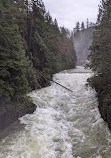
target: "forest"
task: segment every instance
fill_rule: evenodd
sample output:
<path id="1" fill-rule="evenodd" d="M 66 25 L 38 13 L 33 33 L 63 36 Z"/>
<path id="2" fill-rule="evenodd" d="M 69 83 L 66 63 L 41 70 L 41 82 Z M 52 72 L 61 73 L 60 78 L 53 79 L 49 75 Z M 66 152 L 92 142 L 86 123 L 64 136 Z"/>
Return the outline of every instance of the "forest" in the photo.
<path id="1" fill-rule="evenodd" d="M 0 158 L 84 158 L 111 158 L 111 0 L 101 0 L 97 16 L 96 8 L 99 2 L 85 0 L 83 1 L 79 0 L 76 2 L 72 0 L 51 1 L 39 0 L 0 0 Z M 71 31 L 64 26 L 60 26 L 60 20 L 58 15 L 61 15 L 62 24 L 74 29 Z M 94 14 L 97 19 L 96 24 L 92 19 L 91 23 L 88 19 L 92 16 L 94 19 Z M 52 7 L 51 13 L 45 9 L 51 7 Z M 54 19 L 54 16 L 59 19 Z M 85 24 L 84 19 L 87 19 Z"/>
<path id="2" fill-rule="evenodd" d="M 99 108 L 102 118 L 107 122 L 110 129 L 111 129 L 111 1 L 109 0 L 102 0 L 100 5 L 99 7 L 99 11 L 97 21 L 94 32 L 93 37 L 92 46 L 91 44 L 90 50 L 91 52 L 88 58 L 90 62 L 89 61 L 88 67 L 92 69 L 94 73 L 94 75 L 92 78 L 88 79 L 89 85 L 90 85 L 96 90 L 99 103 Z"/>
<path id="3" fill-rule="evenodd" d="M 1 0 L 0 3 L 0 129 L 3 128 L 13 122 L 19 117 L 27 113 L 30 113 L 34 111 L 36 107 L 30 100 L 26 95 L 28 93 L 33 90 L 44 87 L 50 84 L 49 80 L 51 80 L 53 74 L 62 70 L 67 69 L 74 68 L 76 64 L 76 54 L 69 34 L 69 30 L 64 27 L 59 27 L 56 19 L 53 20 L 49 12 L 46 11 L 44 4 L 41 0 L 31 0 L 30 2 L 27 0 Z M 46 79 L 43 77 L 45 75 Z"/>

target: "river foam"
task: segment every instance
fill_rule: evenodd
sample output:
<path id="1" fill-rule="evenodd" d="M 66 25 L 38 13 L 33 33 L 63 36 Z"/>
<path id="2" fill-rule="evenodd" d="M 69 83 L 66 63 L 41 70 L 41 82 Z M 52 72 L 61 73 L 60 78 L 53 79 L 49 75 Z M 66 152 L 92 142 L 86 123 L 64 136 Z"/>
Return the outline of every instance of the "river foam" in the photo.
<path id="1" fill-rule="evenodd" d="M 56 84 L 52 82 L 51 86 L 35 91 L 34 91 L 28 95 L 32 97 L 33 101 L 37 106 L 36 111 L 32 114 L 28 114 L 24 116 L 19 119 L 24 126 L 21 130 L 13 132 L 8 135 L 0 141 L 0 158 L 111 158 L 111 134 L 101 117 L 98 110 L 98 105 L 95 91 L 90 88 L 86 88 L 86 80 L 93 74 L 88 70 L 84 70 L 81 66 L 76 69 L 65 71 L 54 75 L 53 80 L 72 90 L 74 92 L 71 92 Z"/>

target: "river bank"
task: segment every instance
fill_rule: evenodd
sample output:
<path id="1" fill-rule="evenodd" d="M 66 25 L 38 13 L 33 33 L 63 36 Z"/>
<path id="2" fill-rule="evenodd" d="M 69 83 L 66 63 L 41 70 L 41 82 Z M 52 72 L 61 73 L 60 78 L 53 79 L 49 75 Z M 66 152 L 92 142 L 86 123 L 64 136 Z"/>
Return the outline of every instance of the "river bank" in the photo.
<path id="1" fill-rule="evenodd" d="M 16 121 L 18 120 L 18 118 L 22 117 L 24 115 L 29 113 L 29 114 L 33 113 L 36 109 L 36 105 L 32 103 L 32 101 L 27 98 L 22 100 L 18 103 L 11 103 L 11 105 L 7 104 L 9 105 L 4 105 L 8 107 L 5 107 L 1 106 L 0 111 L 0 131 L 3 130 L 8 127 Z"/>
<path id="2" fill-rule="evenodd" d="M 89 85 L 93 88 L 94 88 L 97 94 L 98 101 L 99 105 L 98 106 L 101 116 L 105 122 L 107 122 L 109 128 L 111 131 L 111 85 L 110 87 L 111 83 L 110 84 L 111 79 L 110 74 L 101 75 L 100 73 L 100 75 L 96 75 L 91 77 L 91 78 L 88 79 Z"/>
<path id="3" fill-rule="evenodd" d="M 19 99 L 14 101 L 10 101 L 6 103 L 0 103 L 0 131 L 1 131 L 8 127 L 16 121 L 21 117 L 27 114 L 29 114 L 33 113 L 36 109 L 36 105 L 35 105 L 30 97 L 26 96 L 26 94 L 23 96 L 19 97 Z M 37 81 L 35 82 L 34 89 L 40 89 L 42 88 L 50 85 L 50 80 L 52 79 L 51 75 L 47 74 L 48 75 L 45 75 L 48 80 L 47 80 L 43 77 L 39 75 L 36 78 Z"/>
<path id="4" fill-rule="evenodd" d="M 61 72 L 53 76 L 53 80 L 62 84 L 66 87 L 70 88 L 73 92 L 68 91 L 62 87 L 54 83 L 51 84 L 51 86 L 34 91 L 29 94 L 33 101 L 33 102 L 37 107 L 36 111 L 32 114 L 28 114 L 20 118 L 19 119 L 21 124 L 23 124 L 23 128 L 19 129 L 19 130 L 12 127 L 11 130 L 12 132 L 5 132 L 5 137 L 2 137 L 0 143 L 0 149 L 1 153 L 0 158 L 17 158 L 21 157 L 34 158 L 111 158 L 111 134 L 106 124 L 101 117 L 98 108 L 98 104 L 96 96 L 96 92 L 91 88 L 86 88 L 87 79 L 93 75 L 89 72 L 85 73 L 80 68 L 77 70 L 70 70 Z"/>

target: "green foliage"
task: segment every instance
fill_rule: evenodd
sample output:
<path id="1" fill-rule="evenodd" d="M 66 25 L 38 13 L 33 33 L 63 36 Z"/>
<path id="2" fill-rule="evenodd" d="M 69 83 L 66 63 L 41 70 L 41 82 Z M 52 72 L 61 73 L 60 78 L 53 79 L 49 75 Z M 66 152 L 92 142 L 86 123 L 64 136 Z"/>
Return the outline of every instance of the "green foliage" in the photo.
<path id="1" fill-rule="evenodd" d="M 90 53 L 89 58 L 90 62 L 88 66 L 95 72 L 95 74 L 89 81 L 90 85 L 94 88 L 96 89 L 99 101 L 99 107 L 101 114 L 105 121 L 107 121 L 107 114 L 109 106 L 111 103 L 111 1 L 107 0 L 102 0 L 101 4 L 99 7 L 99 12 L 97 22 L 94 33 L 92 45 L 90 49 L 91 51 L 91 55 Z M 110 103 L 109 105 L 109 101 L 110 99 Z"/>
<path id="2" fill-rule="evenodd" d="M 97 25 L 94 32 L 93 41 L 92 45 L 90 49 L 91 49 L 91 53 L 89 57 L 90 61 L 90 65 L 89 65 L 92 69 L 98 73 L 106 73 L 110 71 L 111 71 L 111 67 L 110 63 L 111 59 L 111 42 L 110 38 L 111 34 L 111 2 L 109 1 L 102 1 L 102 3 L 100 7 L 99 12 L 98 18 Z"/>
<path id="3" fill-rule="evenodd" d="M 31 65 L 28 60 L 25 56 L 25 53 L 23 40 L 19 32 L 19 28 L 18 27 L 15 23 L 16 20 L 13 14 L 13 7 L 11 2 L 9 1 L 10 3 L 6 5 L 4 3 L 0 5 L 1 14 L 0 15 L 0 42 L 1 40 L 0 47 L 0 80 L 1 78 L 0 85 L 1 89 L 0 100 L 1 103 L 5 101 L 11 101 L 18 100 L 20 97 L 28 92 L 29 92 L 30 88 L 28 80 L 29 76 L 29 70 L 32 74 L 33 72 L 34 71 L 30 69 Z"/>
<path id="4" fill-rule="evenodd" d="M 10 0 L 4 1 L 6 0 L 1 0 L 0 3 L 0 110 L 2 114 L 10 111 L 10 113 L 14 112 L 18 115 L 19 111 L 28 111 L 28 107 L 30 109 L 27 104 L 29 103 L 24 97 L 27 93 L 33 89 L 38 88 L 49 85 L 49 82 L 53 73 L 60 71 L 64 69 L 67 69 L 75 67 L 76 61 L 76 57 L 73 45 L 68 37 L 70 33 L 66 28 L 65 30 L 65 34 L 59 30 L 59 27 L 56 19 L 53 21 L 51 16 L 49 12 L 46 12 L 44 4 L 41 0 L 13 0 L 15 1 Z M 44 75 L 47 79 L 43 78 Z"/>
<path id="5" fill-rule="evenodd" d="M 31 1 L 32 9 L 28 14 L 28 23 L 29 21 L 27 28 L 28 32 L 27 35 L 26 40 L 28 39 L 27 43 L 28 47 L 27 54 L 32 61 L 35 68 L 41 71 L 41 72 L 45 70 L 43 69 L 49 69 L 49 73 L 51 74 L 62 70 L 70 68 L 70 64 L 68 65 L 66 65 L 66 61 L 62 59 L 66 52 L 65 51 L 61 53 L 60 49 L 63 49 L 63 45 L 60 46 L 59 42 L 61 37 L 61 39 L 67 36 L 69 36 L 69 30 L 62 27 L 60 32 L 59 29 L 58 24 L 56 18 L 53 23 L 53 21 L 51 16 L 50 13 L 45 11 L 45 8 L 42 2 L 40 0 L 40 3 L 36 3 L 35 1 Z M 72 64 L 75 68 L 76 58 L 74 50 L 73 45 L 70 40 L 69 41 L 67 37 L 67 41 L 65 44 L 67 46 L 67 50 L 70 44 L 72 44 L 71 51 L 73 53 L 74 61 L 74 63 L 72 59 Z M 70 57 L 70 53 L 69 51 L 69 55 Z"/>

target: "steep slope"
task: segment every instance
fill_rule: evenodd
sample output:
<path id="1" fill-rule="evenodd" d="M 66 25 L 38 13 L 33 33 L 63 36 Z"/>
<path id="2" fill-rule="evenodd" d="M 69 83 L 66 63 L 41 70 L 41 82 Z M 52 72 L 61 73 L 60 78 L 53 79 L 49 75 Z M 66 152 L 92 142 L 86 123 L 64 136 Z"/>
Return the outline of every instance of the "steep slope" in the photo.
<path id="1" fill-rule="evenodd" d="M 11 0 L 6 0 L 8 1 L 1 0 L 0 7 L 0 68 L 0 130 L 8 126 L 19 118 L 27 113 L 33 112 L 37 108 L 26 96 L 26 94 L 33 90 L 41 88 L 49 85 L 52 75 L 57 72 L 67 69 L 74 68 L 76 64 L 76 54 L 74 50 L 73 44 L 67 36 L 65 27 L 62 32 L 57 23 L 56 18 L 53 22 L 51 15 L 46 11 L 42 0 L 35 1 L 33 0 L 28 1 L 22 0 L 17 0 L 16 2 Z"/>
<path id="2" fill-rule="evenodd" d="M 90 68 L 95 72 L 93 77 L 88 80 L 90 85 L 96 90 L 99 103 L 99 107 L 100 113 L 102 117 L 108 124 L 109 129 L 111 130 L 111 1 L 109 1 L 103 0 L 99 7 L 99 9 L 96 26 L 95 29 L 93 36 L 93 39 L 91 47 L 91 52 L 89 56 L 89 68 Z"/>

